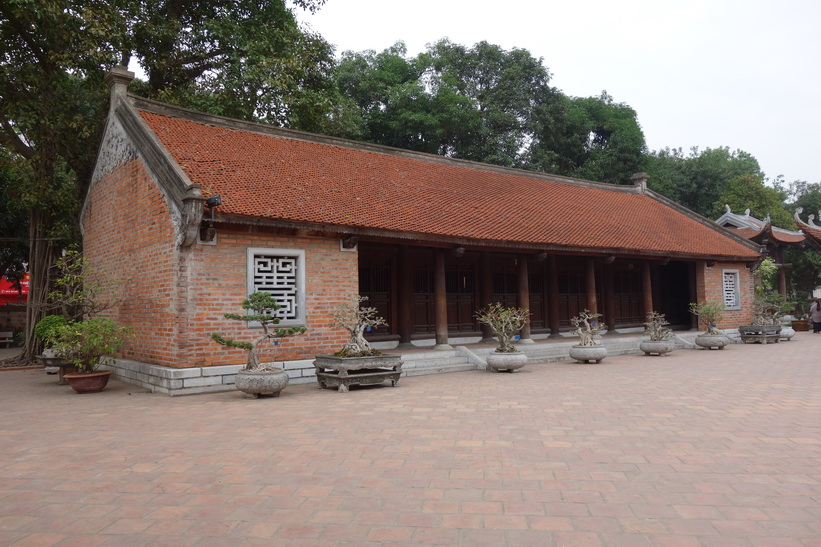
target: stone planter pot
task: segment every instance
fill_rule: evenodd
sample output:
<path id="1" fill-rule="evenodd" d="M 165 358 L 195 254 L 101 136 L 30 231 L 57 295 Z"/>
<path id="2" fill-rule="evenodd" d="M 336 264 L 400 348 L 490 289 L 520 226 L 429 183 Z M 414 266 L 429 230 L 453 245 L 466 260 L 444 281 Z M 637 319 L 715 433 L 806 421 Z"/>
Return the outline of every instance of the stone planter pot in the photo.
<path id="1" fill-rule="evenodd" d="M 694 343 L 703 349 L 710 349 L 715 348 L 722 349 L 728 344 L 728 339 L 723 335 L 711 335 L 706 333 L 696 336 Z"/>
<path id="2" fill-rule="evenodd" d="M 47 373 L 52 370 L 58 373 L 57 385 L 64 385 L 68 384 L 67 380 L 64 378 L 65 374 L 74 373 L 76 372 L 76 368 L 69 360 L 51 355 L 47 355 L 45 351 L 43 355 L 34 356 L 45 368 Z"/>
<path id="3" fill-rule="evenodd" d="M 607 356 L 607 347 L 599 345 L 593 346 L 586 346 L 576 345 L 571 347 L 569 353 L 570 357 L 580 363 L 587 363 L 593 361 L 599 363 Z"/>
<path id="4" fill-rule="evenodd" d="M 236 388 L 251 397 L 256 398 L 263 396 L 278 397 L 283 389 L 288 385 L 289 379 L 287 372 L 283 369 L 277 369 L 273 370 L 257 371 L 248 371 L 242 370 L 237 373 L 235 381 Z"/>
<path id="5" fill-rule="evenodd" d="M 511 373 L 525 366 L 527 362 L 527 355 L 522 352 L 516 352 L 509 353 L 493 352 L 486 357 L 486 361 L 489 369 L 499 372 L 506 371 Z"/>
<path id="6" fill-rule="evenodd" d="M 74 391 L 80 394 L 97 392 L 101 391 L 105 388 L 112 373 L 109 369 L 90 373 L 66 373 L 63 377 L 68 383 Z"/>
<path id="7" fill-rule="evenodd" d="M 790 326 L 783 326 L 780 335 L 782 341 L 788 341 L 795 335 L 796 331 Z"/>
<path id="8" fill-rule="evenodd" d="M 639 343 L 639 349 L 647 355 L 657 355 L 662 356 L 674 350 L 674 344 L 673 340 L 662 340 L 658 341 L 646 340 Z"/>
<path id="9" fill-rule="evenodd" d="M 340 357 L 332 355 L 317 355 L 313 363 L 315 367 L 317 380 L 320 388 L 337 387 L 337 391 L 343 393 L 348 392 L 351 385 L 375 385 L 389 380 L 394 387 L 398 386 L 402 372 L 403 362 L 399 354 L 383 354 L 377 356 L 355 357 Z"/>

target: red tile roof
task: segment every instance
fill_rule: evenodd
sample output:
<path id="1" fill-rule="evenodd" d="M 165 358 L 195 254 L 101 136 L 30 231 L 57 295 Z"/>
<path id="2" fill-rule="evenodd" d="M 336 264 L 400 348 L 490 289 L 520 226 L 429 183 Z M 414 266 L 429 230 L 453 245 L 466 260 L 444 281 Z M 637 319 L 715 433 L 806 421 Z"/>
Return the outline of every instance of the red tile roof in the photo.
<path id="1" fill-rule="evenodd" d="M 365 151 L 356 143 L 329 144 L 241 130 L 141 110 L 137 111 L 192 182 L 202 185 L 204 195 L 222 194 L 219 216 L 243 216 L 408 234 L 429 237 L 477 239 L 485 242 L 601 249 L 623 252 L 730 257 L 755 260 L 757 251 L 648 194 L 642 194 L 627 188 L 548 179 L 522 171 L 498 169 L 464 162 L 450 162 L 439 157 L 374 148 Z"/>
<path id="2" fill-rule="evenodd" d="M 764 238 L 771 238 L 775 241 L 788 245 L 796 245 L 801 243 L 805 240 L 805 236 L 800 233 L 791 233 L 784 231 L 774 229 L 771 225 L 767 224 L 762 229 L 748 228 L 742 228 L 728 227 L 728 229 L 750 240 L 759 241 Z"/>

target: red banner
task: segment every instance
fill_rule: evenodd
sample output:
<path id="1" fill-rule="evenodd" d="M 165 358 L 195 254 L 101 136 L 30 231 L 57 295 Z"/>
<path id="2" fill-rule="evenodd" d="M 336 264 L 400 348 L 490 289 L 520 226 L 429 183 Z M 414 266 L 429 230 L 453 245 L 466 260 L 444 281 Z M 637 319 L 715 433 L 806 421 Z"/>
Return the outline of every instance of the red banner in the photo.
<path id="1" fill-rule="evenodd" d="M 29 276 L 27 273 L 21 283 L 21 290 L 19 293 L 13 284 L 4 277 L 0 276 L 0 304 L 9 303 L 26 302 L 28 293 L 29 283 Z"/>

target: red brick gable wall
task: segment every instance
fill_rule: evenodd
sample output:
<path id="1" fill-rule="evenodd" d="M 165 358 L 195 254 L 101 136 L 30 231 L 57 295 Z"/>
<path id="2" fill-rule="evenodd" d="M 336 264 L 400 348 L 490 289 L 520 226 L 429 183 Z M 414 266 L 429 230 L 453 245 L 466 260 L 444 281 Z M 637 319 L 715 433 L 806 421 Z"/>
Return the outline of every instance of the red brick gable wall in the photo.
<path id="1" fill-rule="evenodd" d="M 331 353 L 342 348 L 346 340 L 343 330 L 330 328 L 331 319 L 330 314 L 340 302 L 358 293 L 358 255 L 354 252 L 340 252 L 338 239 L 268 235 L 261 233 L 234 232 L 220 228 L 217 232 L 217 245 L 196 245 L 184 251 L 181 266 L 181 287 L 185 295 L 180 301 L 185 310 L 181 313 L 180 334 L 180 360 L 187 366 L 203 366 L 246 363 L 247 352 L 223 347 L 210 340 L 210 332 L 216 332 L 236 340 L 254 341 L 262 331 L 224 318 L 225 313 L 242 313 L 241 302 L 247 295 L 247 248 L 301 249 L 305 251 L 306 311 L 307 333 L 282 340 L 276 352 L 275 360 L 309 359 L 320 353 Z"/>
<path id="2" fill-rule="evenodd" d="M 342 330 L 329 328 L 331 310 L 341 301 L 358 292 L 357 252 L 340 252 L 338 239 L 275 236 L 218 230 L 217 245 L 195 245 L 187 249 L 179 249 L 176 244 L 177 234 L 165 197 L 139 158 L 118 167 L 90 189 L 84 217 L 84 250 L 92 268 L 122 286 L 123 300 L 108 315 L 133 329 L 136 338 L 122 351 L 122 357 L 148 363 L 176 367 L 204 366 L 245 363 L 246 351 L 224 349 L 209 338 L 212 331 L 242 340 L 252 340 L 259 336 L 259 329 L 251 329 L 222 317 L 226 312 L 241 312 L 240 303 L 246 295 L 246 249 L 250 247 L 301 249 L 305 251 L 307 334 L 283 341 L 277 359 L 304 359 L 341 349 L 346 339 Z"/>
<path id="3" fill-rule="evenodd" d="M 752 314 L 754 294 L 754 275 L 743 263 L 719 262 L 708 268 L 705 262 L 697 262 L 696 267 L 696 278 L 698 298 L 699 302 L 712 301 L 723 302 L 723 270 L 733 270 L 738 272 L 739 276 L 740 302 L 740 310 L 723 310 L 723 321 L 716 327 L 720 329 L 738 328 L 738 326 L 751 324 L 753 318 Z"/>
<path id="4" fill-rule="evenodd" d="M 105 313 L 119 322 L 132 328 L 135 337 L 123 350 L 122 355 L 127 358 L 150 363 L 171 365 L 178 360 L 177 341 L 177 278 L 179 261 L 176 244 L 176 230 L 172 223 L 166 199 L 140 160 L 136 159 L 119 166 L 91 187 L 88 195 L 83 219 L 84 233 L 84 253 L 93 269 L 118 284 L 123 299 L 119 305 Z"/>

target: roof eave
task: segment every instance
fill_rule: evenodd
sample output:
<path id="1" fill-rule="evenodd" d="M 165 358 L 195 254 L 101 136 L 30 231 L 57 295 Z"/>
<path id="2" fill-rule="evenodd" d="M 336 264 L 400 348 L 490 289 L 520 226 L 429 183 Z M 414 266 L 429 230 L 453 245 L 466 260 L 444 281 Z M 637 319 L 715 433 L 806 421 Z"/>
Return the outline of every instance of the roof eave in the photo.
<path id="1" fill-rule="evenodd" d="M 220 215 L 215 219 L 218 224 L 293 230 L 318 234 L 337 234 L 341 237 L 352 236 L 389 240 L 399 243 L 406 242 L 418 242 L 434 247 L 466 247 L 478 249 L 496 249 L 502 251 L 516 252 L 529 251 L 535 253 L 546 252 L 556 254 L 562 253 L 589 256 L 641 257 L 657 259 L 661 261 L 671 258 L 683 260 L 729 261 L 750 263 L 758 260 L 763 256 L 757 252 L 746 256 L 683 253 L 624 248 L 604 247 L 580 247 L 576 246 L 517 241 L 467 238 L 415 232 L 407 232 L 317 223 L 313 223 L 237 215 Z"/>

